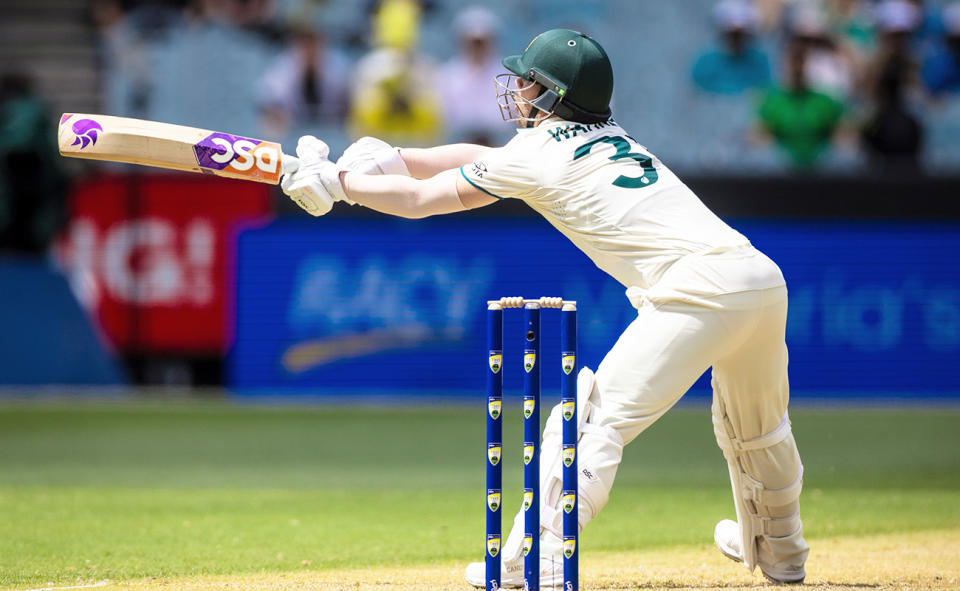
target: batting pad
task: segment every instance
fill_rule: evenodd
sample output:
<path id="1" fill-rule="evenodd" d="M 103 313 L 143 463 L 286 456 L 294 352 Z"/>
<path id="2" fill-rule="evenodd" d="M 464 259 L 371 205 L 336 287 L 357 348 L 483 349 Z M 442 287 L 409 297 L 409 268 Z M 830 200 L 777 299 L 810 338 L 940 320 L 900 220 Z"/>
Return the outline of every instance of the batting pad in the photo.
<path id="1" fill-rule="evenodd" d="M 713 422 L 716 439 L 727 461 L 742 537 L 741 547 L 745 566 L 752 572 L 759 563 L 771 567 L 781 564 L 804 564 L 808 548 L 802 536 L 802 525 L 799 512 L 799 497 L 802 489 L 803 469 L 792 433 L 789 419 L 786 415 L 775 429 L 758 437 L 747 440 L 738 439 L 733 432 L 731 423 L 718 404 L 713 405 Z M 792 479 L 786 487 L 770 488 L 764 482 L 781 482 Z M 778 462 L 776 458 L 786 456 L 794 461 Z"/>

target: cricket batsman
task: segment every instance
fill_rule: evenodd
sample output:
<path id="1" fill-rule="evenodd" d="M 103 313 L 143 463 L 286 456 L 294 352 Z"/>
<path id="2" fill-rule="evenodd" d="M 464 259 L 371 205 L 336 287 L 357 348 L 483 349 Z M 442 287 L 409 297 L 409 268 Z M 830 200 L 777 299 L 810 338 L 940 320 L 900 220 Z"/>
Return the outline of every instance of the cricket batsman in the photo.
<path id="1" fill-rule="evenodd" d="M 501 61 L 508 72 L 497 77 L 497 100 L 505 120 L 518 122 L 516 137 L 500 148 L 458 144 L 422 149 L 396 148 L 373 138 L 359 139 L 333 164 L 326 144 L 311 136 L 301 137 L 296 151 L 303 165 L 282 180 L 283 191 L 311 215 L 323 215 L 339 200 L 410 219 L 474 209 L 508 198 L 524 200 L 626 289 L 626 298 L 638 313 L 594 372 L 585 367 L 578 376 L 580 498 L 578 522 L 583 529 L 607 503 L 624 448 L 673 406 L 706 369 L 712 366 L 713 424 L 716 439 L 728 464 L 737 520 L 721 520 L 715 528 L 714 540 L 723 554 L 776 583 L 803 583 L 809 548 L 802 533 L 799 505 L 803 471 L 787 411 L 789 393 L 785 336 L 787 289 L 779 267 L 707 208 L 666 166 L 613 120 L 610 107 L 613 84 L 612 66 L 603 48 L 588 35 L 559 28 L 536 36 L 523 53 Z M 541 451 L 541 585 L 554 586 L 562 582 L 561 419 L 558 405 L 547 420 Z M 523 585 L 523 515 L 520 511 L 501 552 L 503 586 Z M 466 567 L 467 582 L 479 587 L 486 585 L 483 561 Z"/>

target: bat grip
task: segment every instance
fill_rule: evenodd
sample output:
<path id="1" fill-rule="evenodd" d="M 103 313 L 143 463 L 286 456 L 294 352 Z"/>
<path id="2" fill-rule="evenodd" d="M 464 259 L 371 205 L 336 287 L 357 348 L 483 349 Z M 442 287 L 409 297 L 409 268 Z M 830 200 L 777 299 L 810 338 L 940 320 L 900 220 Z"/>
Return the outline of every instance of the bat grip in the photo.
<path id="1" fill-rule="evenodd" d="M 300 161 L 297 157 L 286 154 L 283 154 L 281 160 L 281 169 L 283 175 L 294 173 L 300 168 Z"/>

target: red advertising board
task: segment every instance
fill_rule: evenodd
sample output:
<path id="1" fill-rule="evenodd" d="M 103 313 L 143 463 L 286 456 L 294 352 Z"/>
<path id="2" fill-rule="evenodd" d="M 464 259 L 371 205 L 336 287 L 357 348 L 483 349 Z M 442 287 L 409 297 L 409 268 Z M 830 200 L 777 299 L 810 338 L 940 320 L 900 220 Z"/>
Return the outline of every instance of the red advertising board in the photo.
<path id="1" fill-rule="evenodd" d="M 58 255 L 79 297 L 98 321 L 104 334 L 117 349 L 125 352 L 218 355 L 228 349 L 232 336 L 232 308 L 235 237 L 240 228 L 265 221 L 270 213 L 270 188 L 262 184 L 177 174 L 135 174 L 100 176 L 76 183 L 70 196 L 70 222 L 58 245 Z"/>

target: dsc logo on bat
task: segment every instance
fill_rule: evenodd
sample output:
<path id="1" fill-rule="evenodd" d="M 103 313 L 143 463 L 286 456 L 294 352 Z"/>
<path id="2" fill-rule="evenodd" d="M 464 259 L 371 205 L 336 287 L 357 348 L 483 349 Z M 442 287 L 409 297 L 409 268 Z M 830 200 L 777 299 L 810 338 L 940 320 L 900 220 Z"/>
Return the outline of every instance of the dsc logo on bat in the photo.
<path id="1" fill-rule="evenodd" d="M 281 176 L 281 153 L 280 144 L 217 132 L 209 135 L 193 146 L 198 163 L 201 168 L 219 171 L 242 177 L 276 181 Z"/>

